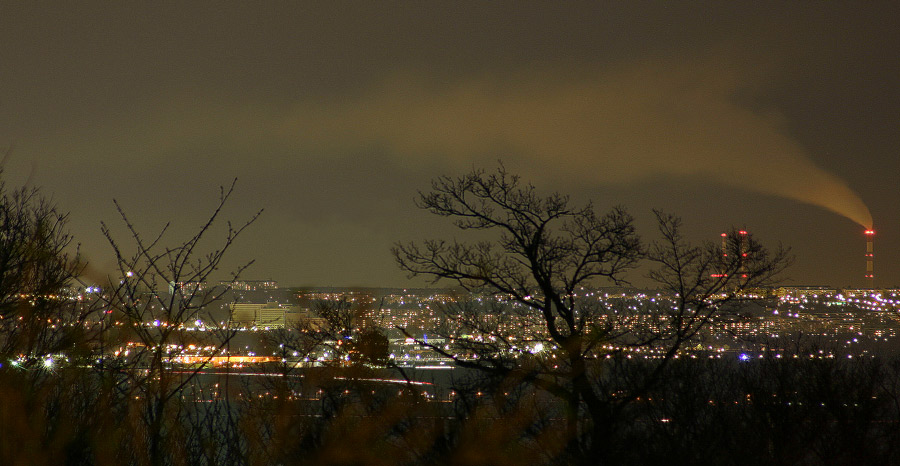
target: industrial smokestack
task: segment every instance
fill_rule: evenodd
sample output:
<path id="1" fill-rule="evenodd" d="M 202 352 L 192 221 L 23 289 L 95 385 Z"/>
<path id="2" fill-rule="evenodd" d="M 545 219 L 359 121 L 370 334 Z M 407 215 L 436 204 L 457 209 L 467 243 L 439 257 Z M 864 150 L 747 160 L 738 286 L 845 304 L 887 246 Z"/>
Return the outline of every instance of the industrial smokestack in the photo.
<path id="1" fill-rule="evenodd" d="M 873 242 L 875 231 L 870 229 L 864 231 L 866 238 L 866 268 L 865 277 L 867 281 L 868 288 L 874 289 L 874 247 Z"/>
<path id="2" fill-rule="evenodd" d="M 719 270 L 712 274 L 711 275 L 712 278 L 726 278 L 729 276 L 726 272 L 728 265 L 727 266 L 728 256 L 728 246 L 727 241 L 728 237 L 727 233 L 721 233 L 721 255 L 720 259 Z"/>
<path id="3" fill-rule="evenodd" d="M 737 232 L 738 249 L 737 254 L 738 268 L 737 272 L 741 278 L 748 278 L 747 264 L 748 256 L 748 240 L 749 233 L 743 229 Z M 722 241 L 721 246 L 721 256 L 720 269 L 710 275 L 713 278 L 728 278 L 728 271 L 731 266 L 729 262 L 729 235 L 726 233 L 722 233 L 721 236 Z"/>
<path id="4" fill-rule="evenodd" d="M 748 278 L 747 267 L 746 263 L 748 255 L 747 248 L 748 250 L 748 231 L 742 230 L 738 232 L 740 236 L 740 262 L 741 266 L 740 268 L 741 278 Z"/>
<path id="5" fill-rule="evenodd" d="M 722 255 L 722 262 L 724 263 L 727 259 L 728 254 L 727 253 L 727 233 L 722 233 L 721 235 L 722 241 L 721 245 Z"/>

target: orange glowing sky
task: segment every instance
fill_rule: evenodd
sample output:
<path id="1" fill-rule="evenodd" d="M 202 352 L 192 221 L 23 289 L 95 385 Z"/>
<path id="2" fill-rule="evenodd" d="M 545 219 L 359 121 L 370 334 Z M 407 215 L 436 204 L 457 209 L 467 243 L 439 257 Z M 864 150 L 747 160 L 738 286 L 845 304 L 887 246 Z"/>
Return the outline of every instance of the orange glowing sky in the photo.
<path id="1" fill-rule="evenodd" d="M 900 196 L 897 192 L 900 86 L 896 50 L 900 49 L 900 7 L 895 3 L 661 2 L 530 2 L 222 4 L 153 5 L 106 3 L 41 5 L 33 2 L 0 4 L 0 148 L 13 148 L 6 170 L 7 182 L 40 184 L 71 216 L 72 230 L 96 270 L 111 268 L 113 258 L 99 233 L 99 220 L 115 220 L 114 197 L 132 213 L 139 227 L 152 231 L 171 219 L 175 237 L 195 228 L 214 202 L 218 186 L 239 177 L 236 201 L 226 213 L 237 220 L 262 207 L 267 211 L 234 251 L 234 260 L 256 259 L 249 278 L 274 278 L 287 285 L 410 285 L 388 255 L 392 242 L 447 234 L 446 224 L 416 210 L 411 199 L 435 176 L 495 165 L 498 159 L 545 190 L 561 190 L 602 207 L 623 204 L 634 214 L 644 238 L 653 238 L 652 207 L 683 215 L 691 239 L 712 240 L 731 226 L 746 228 L 764 239 L 792 246 L 797 259 L 788 276 L 801 284 L 863 285 L 864 228 L 877 227 L 876 272 L 880 284 L 900 286 Z"/>

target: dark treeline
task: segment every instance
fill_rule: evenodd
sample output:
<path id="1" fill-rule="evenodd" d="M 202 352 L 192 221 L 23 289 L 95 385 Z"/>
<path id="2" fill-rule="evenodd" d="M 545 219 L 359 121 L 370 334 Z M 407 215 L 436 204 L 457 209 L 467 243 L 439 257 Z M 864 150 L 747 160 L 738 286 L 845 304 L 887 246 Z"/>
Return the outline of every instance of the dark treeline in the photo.
<path id="1" fill-rule="evenodd" d="M 458 179 L 441 178 L 420 198 L 419 206 L 457 221 L 458 228 L 499 232 L 496 242 L 431 241 L 399 245 L 393 250 L 399 265 L 410 273 L 453 282 L 466 289 L 502 295 L 528 324 L 513 339 L 503 319 L 483 320 L 462 302 L 441 310 L 450 327 L 478 338 L 459 338 L 447 332 L 443 346 L 421 340 L 420 345 L 452 359 L 462 368 L 456 377 L 436 385 L 420 384 L 387 357 L 387 341 L 378 329 L 361 321 L 360 310 L 341 301 L 321 302 L 315 310 L 323 324 L 268 332 L 264 344 L 270 353 L 302 358 L 325 346 L 335 356 L 321 367 L 308 368 L 277 362 L 253 368 L 253 377 L 233 367 L 213 367 L 212 355 L 230 354 L 236 331 L 227 325 L 187 332 L 184 327 L 209 318 L 228 290 L 183 285 L 205 282 L 215 272 L 228 248 L 255 219 L 224 227 L 218 244 L 214 243 L 221 212 L 233 190 L 224 188 L 211 215 L 194 236 L 172 243 L 163 231 L 148 237 L 138 232 L 120 207 L 125 238 L 103 225 L 119 267 L 97 290 L 79 295 L 66 291 L 84 285 L 84 268 L 65 228 L 66 218 L 35 189 L 0 189 L 0 465 L 391 465 L 900 464 L 896 440 L 900 426 L 900 364 L 884 360 L 811 358 L 802 350 L 748 361 L 680 358 L 681 351 L 722 310 L 740 308 L 749 290 L 772 282 L 789 261 L 784 250 L 771 251 L 743 232 L 732 232 L 727 255 L 715 245 L 692 246 L 679 234 L 680 220 L 658 212 L 660 240 L 646 245 L 636 236 L 630 215 L 620 208 L 601 215 L 590 205 L 574 208 L 565 196 L 542 197 L 501 168 L 495 175 L 477 171 Z M 579 299 L 575 291 L 600 279 L 623 284 L 622 273 L 644 260 L 654 265 L 649 277 L 674 298 L 649 311 L 655 319 L 642 330 L 623 331 L 610 318 L 613 310 Z M 186 366 L 176 360 L 187 345 L 208 347 L 207 359 Z M 656 359 L 630 358 L 637 349 L 656 351 Z"/>
<path id="2" fill-rule="evenodd" d="M 166 408 L 159 443 L 153 446 L 145 399 L 126 399 L 104 385 L 102 374 L 71 367 L 48 373 L 41 381 L 20 372 L 3 371 L 1 380 L 2 464 L 72 464 L 361 465 L 446 464 L 469 465 L 541 465 L 584 463 L 567 449 L 565 407 L 521 380 L 457 380 L 450 385 L 454 392 L 451 402 L 438 402 L 424 394 L 429 390 L 411 386 L 387 386 L 367 381 L 384 373 L 363 367 L 330 368 L 307 372 L 306 377 L 271 377 L 255 382 L 253 387 L 225 386 L 227 378 L 219 378 L 220 387 L 189 388 Z M 620 412 L 613 422 L 603 456 L 589 459 L 594 464 L 706 464 L 761 465 L 899 464 L 900 456 L 896 439 L 900 432 L 900 364 L 878 360 L 800 359 L 767 358 L 745 362 L 730 360 L 683 360 L 668 367 L 666 383 Z M 608 364 L 609 376 L 623 381 L 645 368 L 632 361 Z"/>

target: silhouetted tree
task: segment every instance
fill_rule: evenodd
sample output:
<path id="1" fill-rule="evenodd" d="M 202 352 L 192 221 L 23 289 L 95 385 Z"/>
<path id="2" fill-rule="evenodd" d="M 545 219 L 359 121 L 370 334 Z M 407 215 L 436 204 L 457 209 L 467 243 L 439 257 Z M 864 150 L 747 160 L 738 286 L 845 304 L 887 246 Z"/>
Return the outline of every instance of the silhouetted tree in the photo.
<path id="1" fill-rule="evenodd" d="M 111 277 L 111 286 L 105 294 L 106 304 L 119 321 L 125 337 L 134 344 L 123 348 L 120 357 L 109 360 L 103 369 L 117 376 L 117 390 L 131 410 L 122 418 L 130 423 L 130 437 L 126 439 L 132 443 L 133 450 L 123 452 L 134 456 L 123 460 L 149 458 L 149 464 L 156 466 L 167 463 L 167 453 L 176 458 L 185 456 L 183 443 L 165 441 L 179 434 L 177 419 L 185 404 L 179 400 L 191 391 L 193 382 L 212 357 L 225 348 L 234 333 L 233 329 L 217 326 L 212 310 L 229 289 L 225 287 L 203 286 L 219 266 L 225 254 L 242 232 L 257 219 L 261 211 L 236 228 L 228 221 L 223 241 L 209 253 L 202 249 L 201 242 L 209 235 L 234 189 L 234 181 L 228 189 L 221 188 L 218 203 L 206 221 L 192 237 L 174 246 L 165 245 L 164 238 L 168 224 L 151 240 L 147 241 L 131 222 L 120 205 L 116 205 L 130 237 L 128 247 L 116 239 L 108 226 L 103 223 L 102 230 L 114 250 L 118 265 L 119 277 Z M 173 369 L 173 361 L 189 343 L 212 344 L 218 349 L 193 369 L 186 371 Z M 184 327 L 197 325 L 198 320 L 208 325 L 201 341 L 198 335 L 188 335 Z M 247 263 L 231 274 L 233 281 L 251 263 Z"/>
<path id="2" fill-rule="evenodd" d="M 390 374 L 389 345 L 387 338 L 367 320 L 368 303 L 360 304 L 343 299 L 319 300 L 313 303 L 312 319 L 301 319 L 293 326 L 268 332 L 264 337 L 269 347 L 284 362 L 270 367 L 272 376 L 261 380 L 269 396 L 261 398 L 250 397 L 245 405 L 244 429 L 248 439 L 249 462 L 256 464 L 412 464 L 412 460 L 426 450 L 434 431 L 430 425 L 436 417 L 435 408 L 424 403 L 420 391 L 406 386 L 382 382 Z M 347 448 L 352 443 L 366 448 Z M 287 361 L 305 361 L 296 365 Z"/>
<path id="3" fill-rule="evenodd" d="M 431 192 L 420 193 L 417 205 L 439 216 L 451 218 L 460 230 L 480 230 L 495 234 L 493 241 L 468 242 L 437 240 L 396 245 L 393 252 L 400 267 L 411 274 L 451 280 L 469 291 L 487 292 L 508 304 L 493 313 L 464 306 L 446 313 L 456 327 L 445 335 L 452 344 L 445 346 L 419 342 L 454 360 L 457 364 L 505 379 L 522 380 L 552 394 L 567 405 L 565 434 L 573 458 L 594 465 L 609 455 L 612 438 L 626 408 L 662 381 L 667 364 L 678 355 L 679 349 L 707 324 L 722 305 L 744 298 L 748 289 L 769 283 L 789 262 L 784 250 L 772 253 L 748 235 L 732 236 L 729 243 L 735 253 L 725 256 L 712 245 L 692 246 L 683 240 L 679 219 L 657 212 L 662 239 L 653 243 L 646 252 L 635 232 L 632 217 L 619 207 L 602 215 L 590 204 L 575 208 L 568 197 L 556 193 L 544 196 L 501 167 L 494 173 L 475 170 L 459 178 L 441 177 L 433 181 Z M 617 324 L 617 312 L 586 292 L 604 281 L 621 284 L 626 271 L 635 267 L 644 256 L 657 265 L 650 276 L 671 292 L 669 303 L 661 303 L 652 315 L 664 326 L 649 326 L 646 331 L 634 331 Z M 645 371 L 632 370 L 628 365 L 629 349 L 657 347 L 661 356 Z"/>
<path id="4" fill-rule="evenodd" d="M 81 324 L 95 309 L 86 303 L 75 301 L 77 279 L 82 267 L 76 252 L 72 252 L 72 238 L 66 230 L 67 215 L 61 212 L 35 188 L 20 188 L 9 191 L 4 182 L 0 181 L 0 357 L 23 367 L 42 364 L 45 359 L 54 353 L 72 349 L 73 345 L 81 342 L 85 328 Z"/>
<path id="5" fill-rule="evenodd" d="M 84 368 L 99 329 L 95 318 L 100 309 L 90 298 L 79 295 L 77 278 L 83 267 L 67 230 L 67 215 L 37 188 L 27 187 L 12 188 L 0 177 L 0 424 L 5 425 L 0 436 L 0 464 L 80 463 L 86 459 L 86 445 L 101 420 L 92 414 L 97 408 L 96 386 L 88 377 Z"/>

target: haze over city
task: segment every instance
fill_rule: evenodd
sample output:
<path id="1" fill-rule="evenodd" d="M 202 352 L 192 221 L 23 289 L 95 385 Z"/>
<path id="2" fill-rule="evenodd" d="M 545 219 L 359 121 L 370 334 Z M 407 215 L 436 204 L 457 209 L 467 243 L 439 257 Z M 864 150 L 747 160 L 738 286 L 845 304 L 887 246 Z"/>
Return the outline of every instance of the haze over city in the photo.
<path id="1" fill-rule="evenodd" d="M 900 48 L 900 7 L 896 2 L 762 3 L 707 2 L 539 3 L 359 3 L 129 5 L 113 2 L 43 4 L 29 2 L 0 4 L 0 148 L 10 148 L 4 175 L 7 183 L 40 186 L 70 217 L 69 226 L 94 270 L 112 274 L 114 258 L 99 229 L 100 220 L 116 225 L 115 197 L 148 236 L 170 221 L 173 242 L 182 241 L 215 205 L 219 187 L 238 177 L 236 193 L 225 214 L 239 223 L 262 207 L 264 214 L 229 251 L 230 265 L 255 260 L 245 277 L 274 279 L 287 286 L 405 286 L 423 283 L 408 280 L 389 254 L 394 242 L 446 236 L 448 223 L 416 208 L 412 199 L 437 176 L 462 174 L 474 167 L 494 170 L 498 160 L 545 192 L 559 191 L 604 208 L 622 204 L 635 216 L 641 237 L 654 239 L 653 207 L 682 216 L 689 239 L 715 241 L 728 227 L 746 228 L 764 241 L 789 245 L 796 259 L 787 274 L 788 283 L 864 286 L 864 229 L 875 228 L 877 285 L 900 286 L 900 197 L 897 190 L 900 81 L 896 51 Z"/>

